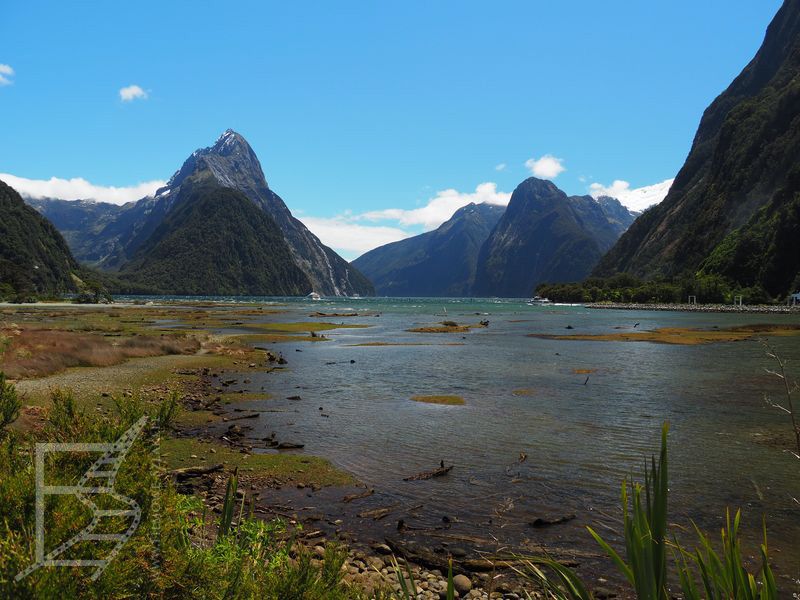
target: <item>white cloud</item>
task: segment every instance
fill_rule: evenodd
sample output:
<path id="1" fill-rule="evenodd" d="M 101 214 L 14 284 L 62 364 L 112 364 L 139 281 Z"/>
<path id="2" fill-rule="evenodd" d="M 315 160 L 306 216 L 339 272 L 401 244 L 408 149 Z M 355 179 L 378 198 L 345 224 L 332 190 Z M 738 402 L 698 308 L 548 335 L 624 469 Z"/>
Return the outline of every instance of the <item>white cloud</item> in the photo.
<path id="1" fill-rule="evenodd" d="M 600 196 L 610 196 L 616 198 L 626 207 L 634 211 L 642 211 L 651 206 L 660 203 L 666 196 L 674 180 L 669 179 L 652 185 L 631 189 L 629 182 L 622 180 L 615 180 L 609 187 L 595 182 L 590 185 L 590 194 L 596 198 Z"/>
<path id="2" fill-rule="evenodd" d="M 12 85 L 13 81 L 9 79 L 15 75 L 14 69 L 10 65 L 0 63 L 0 86 Z"/>
<path id="3" fill-rule="evenodd" d="M 506 170 L 507 166 L 507 164 L 505 163 L 500 163 L 495 166 L 495 170 L 499 172 L 502 171 Z"/>
<path id="4" fill-rule="evenodd" d="M 427 230 L 434 229 L 450 218 L 456 210 L 472 202 L 477 203 L 486 203 L 506 206 L 512 194 L 497 191 L 497 183 L 485 182 L 477 186 L 475 192 L 460 192 L 454 189 L 439 191 L 435 197 L 428 200 L 425 206 L 415 209 L 387 209 L 365 213 L 355 218 L 372 221 L 394 220 L 405 226 L 421 225 Z"/>
<path id="5" fill-rule="evenodd" d="M 101 186 L 95 185 L 82 178 L 63 179 L 52 177 L 48 180 L 37 180 L 18 177 L 10 174 L 0 173 L 0 179 L 24 196 L 35 198 L 47 197 L 68 200 L 89 199 L 116 204 L 123 204 L 130 201 L 134 201 L 153 194 L 157 188 L 164 186 L 166 182 L 158 180 L 143 182 L 132 186 L 124 187 Z"/>
<path id="6" fill-rule="evenodd" d="M 147 99 L 149 94 L 138 85 L 129 85 L 131 86 L 124 87 L 119 90 L 120 99 L 124 102 L 128 102 L 132 101 L 136 99 Z"/>
<path id="7" fill-rule="evenodd" d="M 354 222 L 352 217 L 346 216 L 338 216 L 331 218 L 303 217 L 301 221 L 325 244 L 333 248 L 344 257 L 349 260 L 353 259 L 370 250 L 380 246 L 407 238 L 414 234 L 395 227 L 365 225 Z"/>
<path id="8" fill-rule="evenodd" d="M 537 159 L 533 158 L 529 159 L 525 162 L 525 166 L 529 169 L 534 176 L 546 179 L 553 179 L 566 170 L 563 164 L 563 159 L 554 157 L 553 155 L 547 154 Z"/>

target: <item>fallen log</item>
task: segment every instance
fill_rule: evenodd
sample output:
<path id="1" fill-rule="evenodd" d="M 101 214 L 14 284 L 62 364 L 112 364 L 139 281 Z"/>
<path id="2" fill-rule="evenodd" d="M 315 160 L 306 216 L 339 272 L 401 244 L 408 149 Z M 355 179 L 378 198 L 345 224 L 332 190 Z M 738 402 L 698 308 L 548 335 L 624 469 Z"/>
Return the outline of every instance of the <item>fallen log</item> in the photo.
<path id="1" fill-rule="evenodd" d="M 351 502 L 355 500 L 362 499 L 373 495 L 375 491 L 373 487 L 361 493 L 355 494 L 347 495 L 342 498 L 342 502 L 347 503 Z"/>
<path id="2" fill-rule="evenodd" d="M 576 518 L 575 513 L 562 516 L 554 517 L 538 517 L 528 524 L 535 528 L 543 528 L 568 522 Z"/>
<path id="3" fill-rule="evenodd" d="M 422 472 L 412 476 L 407 477 L 402 480 L 406 481 L 412 481 L 427 480 L 432 478 L 444 476 L 448 473 L 453 469 L 453 465 L 448 466 L 442 466 L 436 469 L 429 471 Z"/>
<path id="4" fill-rule="evenodd" d="M 405 543 L 395 539 L 387 537 L 385 541 L 394 554 L 402 557 L 406 560 L 429 569 L 437 569 L 445 571 L 449 568 L 450 558 L 445 555 L 439 555 L 421 545 Z M 458 560 L 453 560 L 452 564 L 453 572 L 465 574 L 476 572 L 488 572 L 500 569 L 511 569 L 524 567 L 527 561 L 523 558 L 516 558 L 500 555 L 493 555 L 489 558 L 478 558 Z M 562 564 L 572 567 L 578 566 L 577 560 L 563 559 Z"/>
<path id="5" fill-rule="evenodd" d="M 232 417 L 223 417 L 223 422 L 233 421 L 254 418 L 256 418 L 260 415 L 257 413 L 252 413 L 254 414 L 249 414 L 236 416 Z"/>
<path id="6" fill-rule="evenodd" d="M 374 520 L 379 520 L 383 518 L 398 508 L 398 505 L 393 506 L 380 508 L 361 512 L 356 515 L 360 518 L 371 518 Z"/>
<path id="7" fill-rule="evenodd" d="M 223 469 L 223 464 L 217 464 L 208 466 L 192 467 L 181 468 L 171 471 L 171 474 L 178 479 L 186 479 L 192 477 L 200 476 L 219 471 Z"/>

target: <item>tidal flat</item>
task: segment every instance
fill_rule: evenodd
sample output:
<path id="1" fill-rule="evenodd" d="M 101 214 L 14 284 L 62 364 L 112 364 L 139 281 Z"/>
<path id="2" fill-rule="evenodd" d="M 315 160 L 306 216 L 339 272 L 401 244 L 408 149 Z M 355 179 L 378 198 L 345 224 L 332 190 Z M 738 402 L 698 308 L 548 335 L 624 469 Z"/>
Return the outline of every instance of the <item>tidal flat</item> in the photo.
<path id="1" fill-rule="evenodd" d="M 790 364 L 800 364 L 799 316 L 588 310 L 581 307 L 531 307 L 512 301 L 387 299 L 287 300 L 246 303 L 181 302 L 164 305 L 155 297 L 151 306 L 122 304 L 105 307 L 5 307 L 0 314 L 0 334 L 6 339 L 3 360 L 15 365 L 49 349 L 28 342 L 34 334 L 81 336 L 82 344 L 96 342 L 95 362 L 18 375 L 17 383 L 28 404 L 17 426 L 35 428 L 47 408 L 50 389 L 71 388 L 85 411 L 113 411 L 115 397 L 135 395 L 155 404 L 177 391 L 181 406 L 175 431 L 165 444 L 166 462 L 174 469 L 222 464 L 224 472 L 238 466 L 247 490 L 259 498 L 259 515 L 287 517 L 331 539 L 369 546 L 385 543 L 415 544 L 438 556 L 448 552 L 464 561 L 497 551 L 498 544 L 524 552 L 551 552 L 593 575 L 611 570 L 584 526 L 600 527 L 619 544 L 619 484 L 656 451 L 661 423 L 670 422 L 672 522 L 716 531 L 727 508 L 743 508 L 745 546 L 755 548 L 764 515 L 780 577 L 800 573 L 800 528 L 792 498 L 800 497 L 797 463 L 785 452 L 791 428 L 784 416 L 764 402 L 765 394 L 779 400 L 780 382 L 764 371 L 772 366 L 759 340 L 766 337 Z M 132 341 L 165 349 L 152 356 L 118 357 L 106 365 L 98 358 Z M 225 479 L 218 473 L 194 489 L 214 507 Z M 408 399 L 427 395 L 461 399 L 456 407 Z M 667 335 L 712 338 L 714 343 L 662 343 Z M 438 478 L 405 481 L 445 464 L 454 468 Z M 444 327 L 458 336 L 427 336 L 431 327 Z M 165 350 L 180 340 L 178 353 Z"/>

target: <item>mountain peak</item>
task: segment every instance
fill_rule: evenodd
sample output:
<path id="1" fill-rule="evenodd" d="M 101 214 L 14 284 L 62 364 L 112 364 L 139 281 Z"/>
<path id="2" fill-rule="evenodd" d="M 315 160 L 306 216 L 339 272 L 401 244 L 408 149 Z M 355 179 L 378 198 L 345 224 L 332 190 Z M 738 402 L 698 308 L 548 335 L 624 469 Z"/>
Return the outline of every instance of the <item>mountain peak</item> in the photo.
<path id="1" fill-rule="evenodd" d="M 209 171 L 222 186 L 242 190 L 253 188 L 269 188 L 260 163 L 252 148 L 243 136 L 232 129 L 227 129 L 216 141 L 213 146 L 199 149 L 192 153 L 164 187 L 157 190 L 155 197 L 172 191 L 183 183 L 185 179 L 202 171 Z"/>
<path id="2" fill-rule="evenodd" d="M 252 148 L 243 136 L 232 129 L 228 129 L 222 133 L 213 146 L 204 150 L 210 152 L 223 156 L 228 156 L 238 152 L 247 153 L 253 153 Z M 203 151 L 198 151 L 202 153 Z"/>

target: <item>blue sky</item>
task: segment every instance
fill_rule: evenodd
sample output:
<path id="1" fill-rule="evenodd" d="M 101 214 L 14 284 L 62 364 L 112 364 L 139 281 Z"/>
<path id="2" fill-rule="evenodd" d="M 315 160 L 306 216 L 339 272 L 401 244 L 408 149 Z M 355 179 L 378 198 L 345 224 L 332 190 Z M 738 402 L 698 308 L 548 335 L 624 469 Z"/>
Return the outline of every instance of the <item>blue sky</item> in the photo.
<path id="1" fill-rule="evenodd" d="M 33 180 L 82 178 L 94 186 L 126 187 L 168 178 L 194 149 L 209 145 L 229 126 L 245 136 L 258 154 L 271 187 L 327 242 L 352 259 L 367 247 L 435 226 L 451 208 L 472 198 L 501 202 L 532 171 L 533 159 L 551 156 L 535 168 L 570 194 L 583 194 L 622 179 L 634 189 L 670 180 L 683 163 L 704 107 L 730 83 L 758 49 L 769 21 L 781 4 L 778 0 L 626 1 L 566 0 L 503 2 L 246 2 L 137 2 L 9 2 L 3 8 L 0 23 L 0 173 Z M 117 202 L 145 187 L 97 194 Z M 613 189 L 625 196 L 624 184 Z"/>

